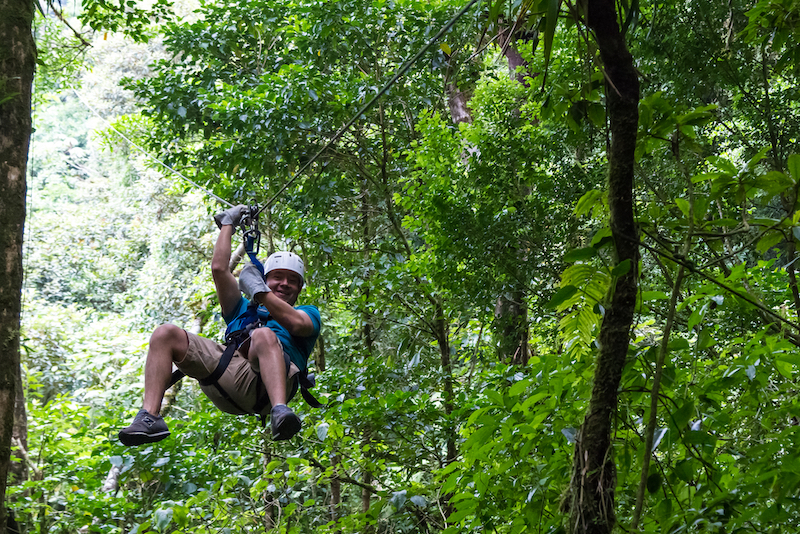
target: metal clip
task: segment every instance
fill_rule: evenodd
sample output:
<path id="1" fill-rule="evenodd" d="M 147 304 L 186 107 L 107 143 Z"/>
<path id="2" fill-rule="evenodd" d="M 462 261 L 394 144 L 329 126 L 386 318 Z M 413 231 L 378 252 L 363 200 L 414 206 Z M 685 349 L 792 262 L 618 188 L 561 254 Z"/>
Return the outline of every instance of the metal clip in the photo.
<path id="1" fill-rule="evenodd" d="M 251 205 L 245 222 L 242 226 L 245 249 L 248 254 L 258 254 L 260 249 L 260 232 L 258 228 L 258 216 L 259 210 L 257 205 Z M 249 223 L 249 228 L 244 225 Z"/>

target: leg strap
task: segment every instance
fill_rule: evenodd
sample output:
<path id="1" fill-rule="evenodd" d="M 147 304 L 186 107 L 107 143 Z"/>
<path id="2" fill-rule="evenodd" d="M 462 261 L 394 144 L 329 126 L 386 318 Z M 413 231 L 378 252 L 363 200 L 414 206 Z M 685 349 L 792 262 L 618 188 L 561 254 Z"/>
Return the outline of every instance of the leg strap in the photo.
<path id="1" fill-rule="evenodd" d="M 219 384 L 219 378 L 221 378 L 228 366 L 237 348 L 237 343 L 229 343 L 226 347 L 215 370 L 206 378 L 198 381 L 200 385 L 205 386 L 213 385 L 224 398 L 229 402 L 238 410 L 242 412 L 247 412 L 247 410 L 241 408 Z"/>

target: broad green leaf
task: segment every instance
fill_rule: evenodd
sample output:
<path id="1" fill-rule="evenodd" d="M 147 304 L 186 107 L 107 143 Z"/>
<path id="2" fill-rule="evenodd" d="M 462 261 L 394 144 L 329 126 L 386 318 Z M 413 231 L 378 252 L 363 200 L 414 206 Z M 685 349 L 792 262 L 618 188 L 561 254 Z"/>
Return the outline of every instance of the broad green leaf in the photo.
<path id="1" fill-rule="evenodd" d="M 763 234 L 756 245 L 756 249 L 762 254 L 771 249 L 783 241 L 784 237 L 782 233 L 778 231 L 768 231 Z"/>
<path id="2" fill-rule="evenodd" d="M 569 263 L 573 263 L 579 261 L 583 261 L 591 258 L 597 255 L 597 250 L 593 247 L 583 247 L 585 248 L 575 249 L 570 251 L 565 254 L 563 258 L 564 262 Z"/>
<path id="3" fill-rule="evenodd" d="M 665 292 L 659 291 L 642 291 L 641 296 L 643 301 L 664 300 L 669 300 L 669 296 Z"/>
<path id="4" fill-rule="evenodd" d="M 796 352 L 790 352 L 786 353 L 778 354 L 777 359 L 787 362 L 795 366 L 800 367 L 800 355 Z"/>
<path id="5" fill-rule="evenodd" d="M 160 509 L 155 511 L 154 516 L 154 525 L 156 529 L 163 532 L 168 526 L 172 522 L 173 511 L 171 507 L 167 509 Z"/>
<path id="6" fill-rule="evenodd" d="M 678 478 L 682 480 L 687 483 L 692 482 L 695 476 L 695 469 L 694 465 L 695 461 L 692 459 L 685 459 L 680 461 L 675 465 L 674 472 Z"/>
<path id="7" fill-rule="evenodd" d="M 510 387 L 508 391 L 508 396 L 515 397 L 519 395 L 524 391 L 525 391 L 530 384 L 530 380 L 521 380 L 517 382 Z"/>
<path id="8" fill-rule="evenodd" d="M 490 423 L 476 430 L 464 444 L 464 450 L 468 451 L 473 448 L 476 444 L 480 446 L 486 443 L 487 441 L 493 434 L 497 428 L 496 423 Z"/>
<path id="9" fill-rule="evenodd" d="M 552 309 L 557 307 L 572 297 L 578 290 L 578 288 L 572 285 L 568 285 L 559 289 L 559 290 L 545 305 L 546 308 Z"/>
<path id="10" fill-rule="evenodd" d="M 707 159 L 712 165 L 721 171 L 731 176 L 738 174 L 738 170 L 736 166 L 729 160 L 725 158 L 717 156 L 712 156 Z"/>
<path id="11" fill-rule="evenodd" d="M 791 379 L 793 375 L 793 367 L 790 363 L 783 360 L 775 360 L 775 366 L 779 373 L 786 378 Z"/>
<path id="12" fill-rule="evenodd" d="M 504 399 L 503 395 L 499 392 L 492 389 L 485 389 L 484 393 L 494 404 L 494 405 L 498 406 L 502 408 L 504 407 Z"/>
<path id="13" fill-rule="evenodd" d="M 597 103 L 593 102 L 588 105 L 588 114 L 589 118 L 594 125 L 598 127 L 604 127 L 606 120 L 606 110 L 604 106 Z"/>
<path id="14" fill-rule="evenodd" d="M 747 162 L 747 170 L 754 170 L 759 162 L 765 158 L 767 153 L 770 151 L 771 147 L 769 146 L 765 146 Z"/>
<path id="15" fill-rule="evenodd" d="M 626 259 L 614 266 L 610 274 L 614 277 L 620 277 L 626 275 L 631 269 L 631 259 Z"/>
<path id="16" fill-rule="evenodd" d="M 405 504 L 406 500 L 407 490 L 394 491 L 390 501 L 393 507 L 397 510 L 401 510 Z"/>
<path id="17" fill-rule="evenodd" d="M 694 330 L 695 326 L 700 323 L 703 319 L 708 308 L 708 304 L 701 306 L 694 309 L 688 320 L 687 330 L 691 331 Z"/>
<path id="18" fill-rule="evenodd" d="M 674 424 L 679 431 L 684 432 L 688 425 L 689 420 L 695 415 L 694 402 L 693 400 L 688 400 L 676 410 L 671 413 Z"/>
<path id="19" fill-rule="evenodd" d="M 686 218 L 690 218 L 690 205 L 687 199 L 681 198 L 676 198 L 676 204 L 682 213 Z"/>
<path id="20" fill-rule="evenodd" d="M 573 211 L 574 214 L 578 216 L 582 216 L 587 214 L 594 208 L 596 204 L 602 200 L 604 194 L 601 190 L 592 189 L 583 194 L 577 203 Z"/>
<path id="21" fill-rule="evenodd" d="M 788 170 L 794 184 L 800 183 L 800 154 L 794 154 L 789 157 L 787 163 Z"/>

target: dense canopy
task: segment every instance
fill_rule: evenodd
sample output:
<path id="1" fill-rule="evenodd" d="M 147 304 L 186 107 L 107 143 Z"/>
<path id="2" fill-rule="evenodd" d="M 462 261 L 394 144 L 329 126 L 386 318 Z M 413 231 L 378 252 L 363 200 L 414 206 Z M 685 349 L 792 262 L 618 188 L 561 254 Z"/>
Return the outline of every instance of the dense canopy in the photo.
<path id="1" fill-rule="evenodd" d="M 546 533 L 611 532 L 793 533 L 800 530 L 800 406 L 795 387 L 800 367 L 800 291 L 797 280 L 800 101 L 799 4 L 792 0 L 478 2 L 326 150 L 319 151 L 467 2 L 403 0 L 229 0 L 42 3 L 34 21 L 38 68 L 34 85 L 21 296 L 21 372 L 6 505 L 22 532 Z M 262 251 L 292 250 L 304 259 L 308 275 L 299 303 L 319 306 L 324 327 L 313 358 L 323 410 L 292 401 L 304 424 L 298 438 L 274 443 L 255 417 L 223 415 L 188 378 L 171 391 L 164 406 L 172 436 L 140 450 L 122 447 L 115 434 L 140 407 L 148 332 L 165 321 L 219 340 L 224 328 L 209 266 L 217 229 L 211 217 L 226 206 L 215 199 L 261 206 Z"/>

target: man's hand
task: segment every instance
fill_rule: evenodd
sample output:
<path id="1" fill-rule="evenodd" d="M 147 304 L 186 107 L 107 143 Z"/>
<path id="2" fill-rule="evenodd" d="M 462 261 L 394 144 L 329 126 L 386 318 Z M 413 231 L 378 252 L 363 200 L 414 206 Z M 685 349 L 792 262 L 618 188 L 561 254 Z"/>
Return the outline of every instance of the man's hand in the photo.
<path id="1" fill-rule="evenodd" d="M 238 282 L 240 290 L 251 300 L 255 299 L 257 294 L 262 293 L 271 292 L 258 268 L 250 262 L 241 271 Z"/>
<path id="2" fill-rule="evenodd" d="M 220 229 L 227 224 L 235 227 L 239 225 L 243 217 L 244 217 L 248 214 L 249 208 L 244 205 L 238 205 L 215 215 L 214 219 L 217 225 Z"/>

